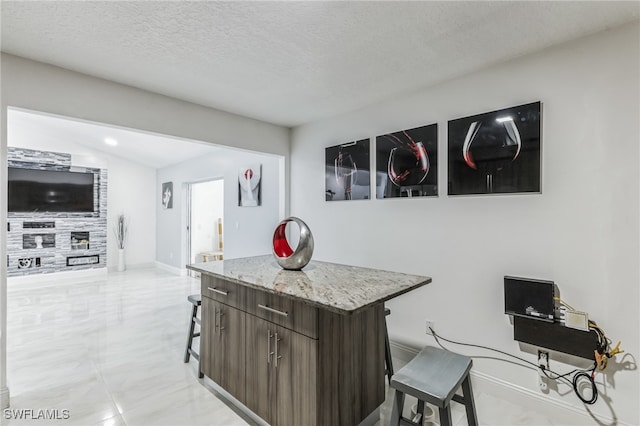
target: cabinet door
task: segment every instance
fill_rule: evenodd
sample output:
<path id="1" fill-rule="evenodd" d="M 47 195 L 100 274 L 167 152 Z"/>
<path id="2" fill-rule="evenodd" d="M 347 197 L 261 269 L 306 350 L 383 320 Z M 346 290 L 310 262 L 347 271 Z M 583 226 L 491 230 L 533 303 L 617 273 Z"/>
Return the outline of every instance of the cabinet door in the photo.
<path id="1" fill-rule="evenodd" d="M 301 425 L 312 426 L 317 424 L 316 412 L 317 404 L 317 341 L 296 332 L 277 326 L 273 339 L 273 369 L 276 385 L 277 398 L 273 401 L 278 420 L 274 423 L 280 426 L 297 426 Z"/>
<path id="2" fill-rule="evenodd" d="M 201 317 L 200 354 L 200 368 L 204 375 L 211 378 L 213 373 L 213 364 L 214 352 L 213 342 L 215 331 L 216 317 L 215 312 L 214 301 L 206 297 L 202 297 L 201 313 Z"/>
<path id="3" fill-rule="evenodd" d="M 246 394 L 245 405 L 252 411 L 270 424 L 276 424 L 275 413 L 276 383 L 273 377 L 274 367 L 274 340 L 276 325 L 246 313 Z"/>
<path id="4" fill-rule="evenodd" d="M 216 301 L 212 301 L 214 309 L 214 322 L 213 335 L 211 340 L 212 350 L 212 363 L 211 379 L 241 401 L 245 398 L 244 378 L 245 372 L 245 313 L 236 309 Z"/>

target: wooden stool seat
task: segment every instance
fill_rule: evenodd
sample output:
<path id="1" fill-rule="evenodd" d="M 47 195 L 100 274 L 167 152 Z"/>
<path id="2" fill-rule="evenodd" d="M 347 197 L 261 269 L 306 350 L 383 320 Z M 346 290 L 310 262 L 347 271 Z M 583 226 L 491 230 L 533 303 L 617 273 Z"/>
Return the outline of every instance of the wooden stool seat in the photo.
<path id="1" fill-rule="evenodd" d="M 200 356 L 196 351 L 192 349 L 192 343 L 194 338 L 200 336 L 200 332 L 195 332 L 195 324 L 201 325 L 201 320 L 197 315 L 198 309 L 201 305 L 201 294 L 188 295 L 187 300 L 193 305 L 188 334 L 186 347 L 185 351 L 184 362 L 188 363 L 192 355 L 199 363 L 198 368 L 199 379 L 200 378 L 204 377 L 200 367 Z"/>
<path id="2" fill-rule="evenodd" d="M 477 426 L 477 420 L 472 390 L 469 375 L 472 365 L 471 358 L 434 347 L 426 346 L 419 354 L 392 377 L 390 386 L 395 389 L 395 396 L 390 425 L 414 425 L 419 424 L 402 417 L 405 393 L 418 399 L 418 414 L 424 415 L 424 403 L 430 403 L 439 408 L 440 426 L 451 426 L 450 400 L 464 404 L 466 410 L 468 425 Z M 458 396 L 455 392 L 462 386 L 463 396 Z"/>
<path id="3" fill-rule="evenodd" d="M 192 294 L 194 295 L 189 295 L 187 298 L 188 301 L 194 305 L 200 306 L 201 304 L 201 294 Z"/>

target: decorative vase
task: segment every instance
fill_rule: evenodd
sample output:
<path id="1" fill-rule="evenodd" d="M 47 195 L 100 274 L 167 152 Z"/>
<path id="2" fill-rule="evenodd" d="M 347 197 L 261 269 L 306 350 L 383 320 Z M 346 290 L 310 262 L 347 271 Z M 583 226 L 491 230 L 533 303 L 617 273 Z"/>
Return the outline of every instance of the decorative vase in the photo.
<path id="1" fill-rule="evenodd" d="M 299 271 L 307 265 L 311 259 L 314 247 L 314 242 L 312 234 L 308 226 L 300 219 L 296 217 L 289 217 L 278 224 L 273 236 L 273 253 L 277 262 L 283 269 Z M 286 237 L 287 224 L 294 223 L 298 226 L 300 234 L 298 244 L 294 251 L 291 247 Z"/>
<path id="2" fill-rule="evenodd" d="M 118 260 L 117 271 L 120 272 L 125 271 L 126 267 L 125 266 L 125 250 L 123 249 L 118 249 Z"/>

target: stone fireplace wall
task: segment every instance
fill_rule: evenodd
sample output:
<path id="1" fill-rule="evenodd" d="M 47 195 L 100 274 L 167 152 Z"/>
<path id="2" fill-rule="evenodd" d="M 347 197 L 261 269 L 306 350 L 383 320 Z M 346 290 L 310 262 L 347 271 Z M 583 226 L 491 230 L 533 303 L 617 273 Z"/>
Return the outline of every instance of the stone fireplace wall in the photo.
<path id="1" fill-rule="evenodd" d="M 94 211 L 85 213 L 66 212 L 46 213 L 8 213 L 7 248 L 7 276 L 15 276 L 100 268 L 106 268 L 107 260 L 107 170 L 72 166 L 72 156 L 68 154 L 8 147 L 8 166 L 36 169 L 82 171 L 94 173 Z"/>

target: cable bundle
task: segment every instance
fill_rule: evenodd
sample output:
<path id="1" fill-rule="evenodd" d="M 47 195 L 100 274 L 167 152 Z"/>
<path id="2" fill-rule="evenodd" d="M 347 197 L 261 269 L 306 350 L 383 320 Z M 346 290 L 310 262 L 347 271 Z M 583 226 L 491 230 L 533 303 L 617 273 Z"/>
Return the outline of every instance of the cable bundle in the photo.
<path id="1" fill-rule="evenodd" d="M 588 369 L 575 369 L 567 373 L 560 374 L 522 358 L 503 351 L 485 346 L 454 341 L 447 339 L 439 335 L 430 327 L 429 329 L 437 343 L 441 348 L 448 351 L 449 349 L 445 347 L 441 344 L 440 340 L 453 344 L 478 348 L 496 352 L 511 357 L 528 364 L 541 371 L 548 378 L 554 380 L 560 380 L 566 383 L 573 388 L 574 392 L 583 403 L 591 405 L 597 401 L 598 393 L 595 381 L 595 371 L 598 364 L 594 363 L 593 367 Z M 581 389 L 581 385 L 586 379 L 592 389 L 592 393 L 590 398 L 583 396 Z M 567 377 L 574 375 L 571 380 Z M 610 357 L 616 355 L 613 353 Z M 621 352 L 619 349 L 616 353 Z M 604 341 L 607 341 L 605 336 Z"/>

